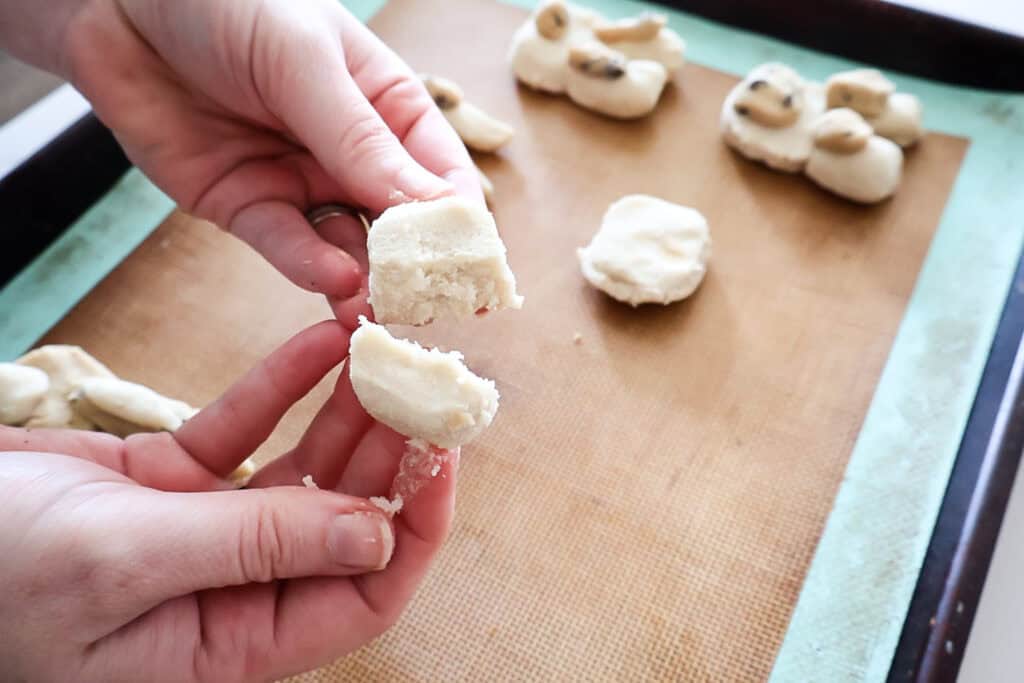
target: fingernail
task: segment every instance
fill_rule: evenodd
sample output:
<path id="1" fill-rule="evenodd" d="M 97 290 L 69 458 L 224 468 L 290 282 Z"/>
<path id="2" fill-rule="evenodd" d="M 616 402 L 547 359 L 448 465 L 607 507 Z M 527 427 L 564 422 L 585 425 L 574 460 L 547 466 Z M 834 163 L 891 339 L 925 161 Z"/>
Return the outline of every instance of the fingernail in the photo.
<path id="1" fill-rule="evenodd" d="M 397 178 L 397 193 L 406 195 L 408 200 L 427 200 L 436 198 L 453 192 L 454 188 L 450 183 L 429 172 L 417 165 L 408 165 L 400 171 Z"/>
<path id="2" fill-rule="evenodd" d="M 390 560 L 394 546 L 394 538 L 390 525 L 381 515 L 370 513 L 352 513 L 338 516 L 332 523 L 328 536 L 328 552 L 335 563 L 355 569 L 372 570 L 384 568 Z"/>

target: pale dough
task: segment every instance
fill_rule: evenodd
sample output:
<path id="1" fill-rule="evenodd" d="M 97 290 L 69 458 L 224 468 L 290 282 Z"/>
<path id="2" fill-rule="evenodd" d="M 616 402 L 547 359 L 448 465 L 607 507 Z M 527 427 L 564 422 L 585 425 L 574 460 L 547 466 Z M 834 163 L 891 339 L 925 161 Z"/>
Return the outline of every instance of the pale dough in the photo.
<path id="1" fill-rule="evenodd" d="M 837 153 L 816 147 L 812 152 L 805 170 L 807 175 L 820 186 L 848 199 L 864 203 L 878 202 L 892 195 L 897 189 L 901 179 L 903 156 L 900 147 L 888 139 L 873 135 L 862 150 L 849 154 Z"/>
<path id="2" fill-rule="evenodd" d="M 32 416 L 24 425 L 30 428 L 59 428 L 94 429 L 96 425 L 73 410 L 68 397 L 81 381 L 91 378 L 113 378 L 114 374 L 104 365 L 79 347 L 68 345 L 47 345 L 30 351 L 15 362 L 20 365 L 38 368 L 48 374 L 50 385 L 47 394 L 37 406 Z"/>
<path id="3" fill-rule="evenodd" d="M 46 396 L 49 388 L 49 379 L 45 372 L 37 368 L 25 366 L 14 363 L 0 363 L 0 424 L 12 426 L 20 426 L 31 418 L 37 407 Z"/>
<path id="4" fill-rule="evenodd" d="M 370 302 L 377 322 L 422 325 L 437 319 L 453 319 L 505 308 L 520 309 L 523 299 L 516 292 L 515 278 L 507 263 L 505 247 L 499 236 L 493 217 L 484 206 L 460 197 L 448 197 L 437 200 L 402 204 L 386 210 L 372 225 L 368 237 L 369 281 Z"/>
<path id="5" fill-rule="evenodd" d="M 514 34 L 509 56 L 513 72 L 518 80 L 531 88 L 555 94 L 565 93 L 568 74 L 568 53 L 571 46 L 594 39 L 593 28 L 605 20 L 597 12 L 571 4 L 565 3 L 569 17 L 568 28 L 559 39 L 546 38 L 538 32 L 536 21 L 539 13 L 543 11 L 548 3 L 542 3 L 533 14 Z"/>
<path id="6" fill-rule="evenodd" d="M 359 328 L 351 337 L 349 365 L 351 381 L 355 394 L 366 411 L 373 417 L 401 434 L 446 449 L 456 448 L 472 440 L 490 425 L 498 409 L 499 395 L 493 382 L 475 375 L 464 365 L 461 354 L 424 348 L 412 341 L 396 339 L 382 326 L 369 322 L 363 318 Z"/>
<path id="7" fill-rule="evenodd" d="M 656 106 L 667 81 L 667 71 L 659 62 L 644 60 L 630 60 L 624 62 L 624 73 L 616 78 L 610 79 L 592 75 L 575 68 L 570 68 L 567 83 L 567 94 L 576 104 L 611 117 L 623 119 L 639 118 L 650 114 Z"/>
<path id="8" fill-rule="evenodd" d="M 867 121 L 873 128 L 876 134 L 889 139 L 903 147 L 908 147 L 916 143 L 924 134 L 922 123 L 922 106 L 917 97 L 909 94 L 896 92 L 890 95 L 885 109 L 877 116 L 867 117 Z"/>
<path id="9" fill-rule="evenodd" d="M 825 96 L 821 86 L 812 82 L 807 82 L 787 66 L 775 63 L 767 63 L 756 68 L 730 91 L 723 104 L 720 125 L 725 142 L 745 157 L 762 162 L 774 169 L 787 172 L 799 172 L 807 162 L 813 145 L 813 129 L 817 119 L 825 110 Z M 794 123 L 779 127 L 773 127 L 760 124 L 736 111 L 736 102 L 755 82 L 773 78 L 773 73 L 792 83 L 795 98 L 799 103 L 800 111 Z"/>
<path id="10" fill-rule="evenodd" d="M 612 204 L 604 215 L 600 229 L 587 247 L 577 250 L 584 278 L 592 285 L 618 300 L 635 306 L 645 303 L 667 304 L 687 298 L 697 289 L 705 274 L 711 253 L 711 242 L 708 225 L 704 217 L 696 210 L 647 195 L 629 195 Z"/>

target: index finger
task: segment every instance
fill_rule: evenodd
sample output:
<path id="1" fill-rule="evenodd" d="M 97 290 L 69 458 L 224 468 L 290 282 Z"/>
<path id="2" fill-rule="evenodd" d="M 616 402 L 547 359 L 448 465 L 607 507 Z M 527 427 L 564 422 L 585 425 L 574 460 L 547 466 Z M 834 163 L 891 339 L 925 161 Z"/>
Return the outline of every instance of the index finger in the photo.
<path id="1" fill-rule="evenodd" d="M 437 107 L 419 78 L 405 62 L 365 26 L 342 8 L 345 18 L 343 25 L 344 37 L 343 46 L 350 73 L 356 84 L 413 158 L 428 170 L 452 183 L 459 194 L 483 202 L 483 194 L 479 178 L 465 145 Z"/>

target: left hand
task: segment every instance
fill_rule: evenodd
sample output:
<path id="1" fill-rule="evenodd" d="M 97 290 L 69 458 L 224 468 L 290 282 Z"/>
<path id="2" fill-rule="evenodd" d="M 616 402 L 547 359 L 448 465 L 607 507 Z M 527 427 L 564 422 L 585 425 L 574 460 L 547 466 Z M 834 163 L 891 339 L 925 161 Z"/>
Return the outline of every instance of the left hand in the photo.
<path id="1" fill-rule="evenodd" d="M 457 453 L 452 452 L 437 475 L 391 521 L 365 498 L 389 493 L 406 440 L 368 416 L 357 401 L 344 370 L 334 392 L 295 447 L 256 474 L 248 489 L 235 491 L 224 478 L 267 438 L 285 412 L 344 358 L 349 333 L 334 321 L 321 323 L 296 336 L 175 433 L 139 434 L 123 440 L 93 432 L 0 428 L 0 489 L 5 519 L 0 528 L 0 658 L 5 673 L 20 681 L 224 681 L 273 679 L 324 664 L 362 646 L 393 624 L 417 587 L 449 529 L 453 509 Z M 299 482 L 308 473 L 323 490 L 306 490 Z"/>

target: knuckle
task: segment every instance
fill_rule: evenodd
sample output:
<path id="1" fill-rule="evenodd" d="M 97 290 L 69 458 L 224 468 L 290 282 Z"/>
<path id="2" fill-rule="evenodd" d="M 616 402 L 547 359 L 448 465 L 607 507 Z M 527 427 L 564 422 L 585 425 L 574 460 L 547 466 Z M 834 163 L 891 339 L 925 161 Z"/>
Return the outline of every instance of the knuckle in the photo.
<path id="1" fill-rule="evenodd" d="M 239 545 L 240 551 L 239 562 L 242 576 L 246 582 L 268 582 L 280 576 L 283 569 L 289 564 L 289 546 L 285 540 L 283 520 L 276 510 L 264 500 L 257 505 L 249 523 L 243 526 Z"/>
<path id="2" fill-rule="evenodd" d="M 372 161 L 385 153 L 390 148 L 394 141 L 393 133 L 382 120 L 374 117 L 367 116 L 351 123 L 342 134 L 337 147 L 344 153 L 345 163 L 357 165 Z M 341 173 L 351 172 L 351 168 L 335 169 Z"/>

